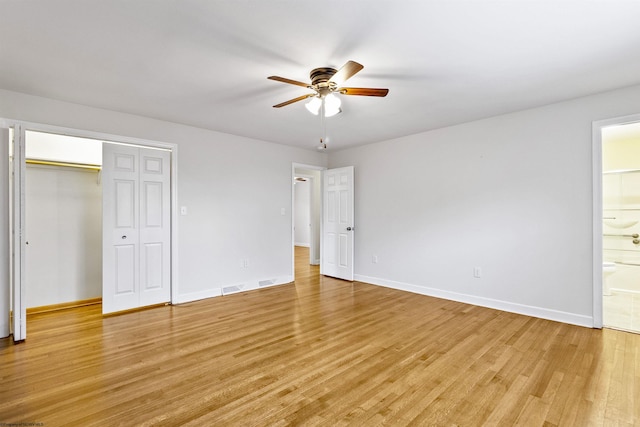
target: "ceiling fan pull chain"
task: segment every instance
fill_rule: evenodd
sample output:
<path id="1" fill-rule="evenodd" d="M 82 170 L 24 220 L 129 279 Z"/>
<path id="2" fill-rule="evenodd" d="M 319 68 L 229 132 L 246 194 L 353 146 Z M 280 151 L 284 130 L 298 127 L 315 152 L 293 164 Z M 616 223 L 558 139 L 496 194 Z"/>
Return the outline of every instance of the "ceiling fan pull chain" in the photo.
<path id="1" fill-rule="evenodd" d="M 326 126 L 325 107 L 325 103 L 323 98 L 322 100 L 321 108 L 321 112 L 320 116 L 321 118 L 322 136 L 323 142 L 326 143 Z"/>
<path id="2" fill-rule="evenodd" d="M 320 150 L 325 150 L 326 148 L 326 127 L 325 108 L 324 99 L 322 99 L 322 102 L 320 108 L 320 115 L 319 113 L 321 124 L 321 134 L 320 143 L 318 147 L 316 147 Z"/>

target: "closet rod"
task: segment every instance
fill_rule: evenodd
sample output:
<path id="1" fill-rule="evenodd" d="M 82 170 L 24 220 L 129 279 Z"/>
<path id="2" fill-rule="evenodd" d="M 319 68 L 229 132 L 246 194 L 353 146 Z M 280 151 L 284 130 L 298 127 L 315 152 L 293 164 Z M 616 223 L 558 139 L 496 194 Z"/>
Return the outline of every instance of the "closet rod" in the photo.
<path id="1" fill-rule="evenodd" d="M 82 164 L 78 163 L 64 162 L 48 161 L 32 159 L 26 159 L 26 164 L 32 164 L 54 166 L 58 166 L 79 168 L 100 171 L 101 167 L 100 165 Z"/>

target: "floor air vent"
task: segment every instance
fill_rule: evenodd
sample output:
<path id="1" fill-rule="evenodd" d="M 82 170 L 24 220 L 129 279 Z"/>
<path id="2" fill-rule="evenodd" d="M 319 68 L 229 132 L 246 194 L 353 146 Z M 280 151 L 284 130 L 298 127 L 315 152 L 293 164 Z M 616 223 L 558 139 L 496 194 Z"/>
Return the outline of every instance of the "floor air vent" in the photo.
<path id="1" fill-rule="evenodd" d="M 240 292 L 244 289 L 245 286 L 243 285 L 238 285 L 234 286 L 222 287 L 222 293 L 223 295 L 227 295 Z"/>
<path id="2" fill-rule="evenodd" d="M 260 281 L 258 282 L 259 286 L 259 287 L 263 287 L 272 285 L 275 283 L 275 279 L 270 279 L 272 280 L 266 280 Z"/>

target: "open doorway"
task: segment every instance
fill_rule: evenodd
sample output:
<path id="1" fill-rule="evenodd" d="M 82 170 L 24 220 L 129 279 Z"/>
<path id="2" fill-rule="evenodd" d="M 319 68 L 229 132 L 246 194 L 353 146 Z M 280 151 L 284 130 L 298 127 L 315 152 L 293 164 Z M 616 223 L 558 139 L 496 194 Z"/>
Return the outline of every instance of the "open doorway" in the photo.
<path id="1" fill-rule="evenodd" d="M 602 273 L 603 326 L 623 330 L 640 333 L 640 121 L 601 127 L 602 165 Z"/>
<path id="2" fill-rule="evenodd" d="M 321 274 L 348 281 L 354 280 L 354 173 L 354 166 L 348 166 L 332 169 L 294 164 L 292 168 L 291 182 L 292 188 L 292 218 L 291 222 L 292 238 L 292 276 L 295 277 L 295 232 L 294 228 L 295 208 L 295 185 L 296 177 L 310 177 L 313 182 L 311 193 L 311 232 L 309 254 L 309 263 L 313 265 L 319 265 Z"/>
<path id="3" fill-rule="evenodd" d="M 322 168 L 311 166 L 294 164 L 292 171 L 292 223 L 293 275 L 294 279 L 300 268 L 307 269 L 303 266 L 320 266 L 320 235 L 322 181 Z"/>

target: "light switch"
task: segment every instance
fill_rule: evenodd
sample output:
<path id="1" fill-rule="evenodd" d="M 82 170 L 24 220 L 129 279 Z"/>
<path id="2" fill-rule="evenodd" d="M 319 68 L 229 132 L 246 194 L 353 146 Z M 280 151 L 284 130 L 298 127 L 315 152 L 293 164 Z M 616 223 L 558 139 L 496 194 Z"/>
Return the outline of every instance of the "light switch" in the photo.
<path id="1" fill-rule="evenodd" d="M 285 208 L 281 208 L 280 213 L 283 217 L 286 213 L 286 212 Z"/>

